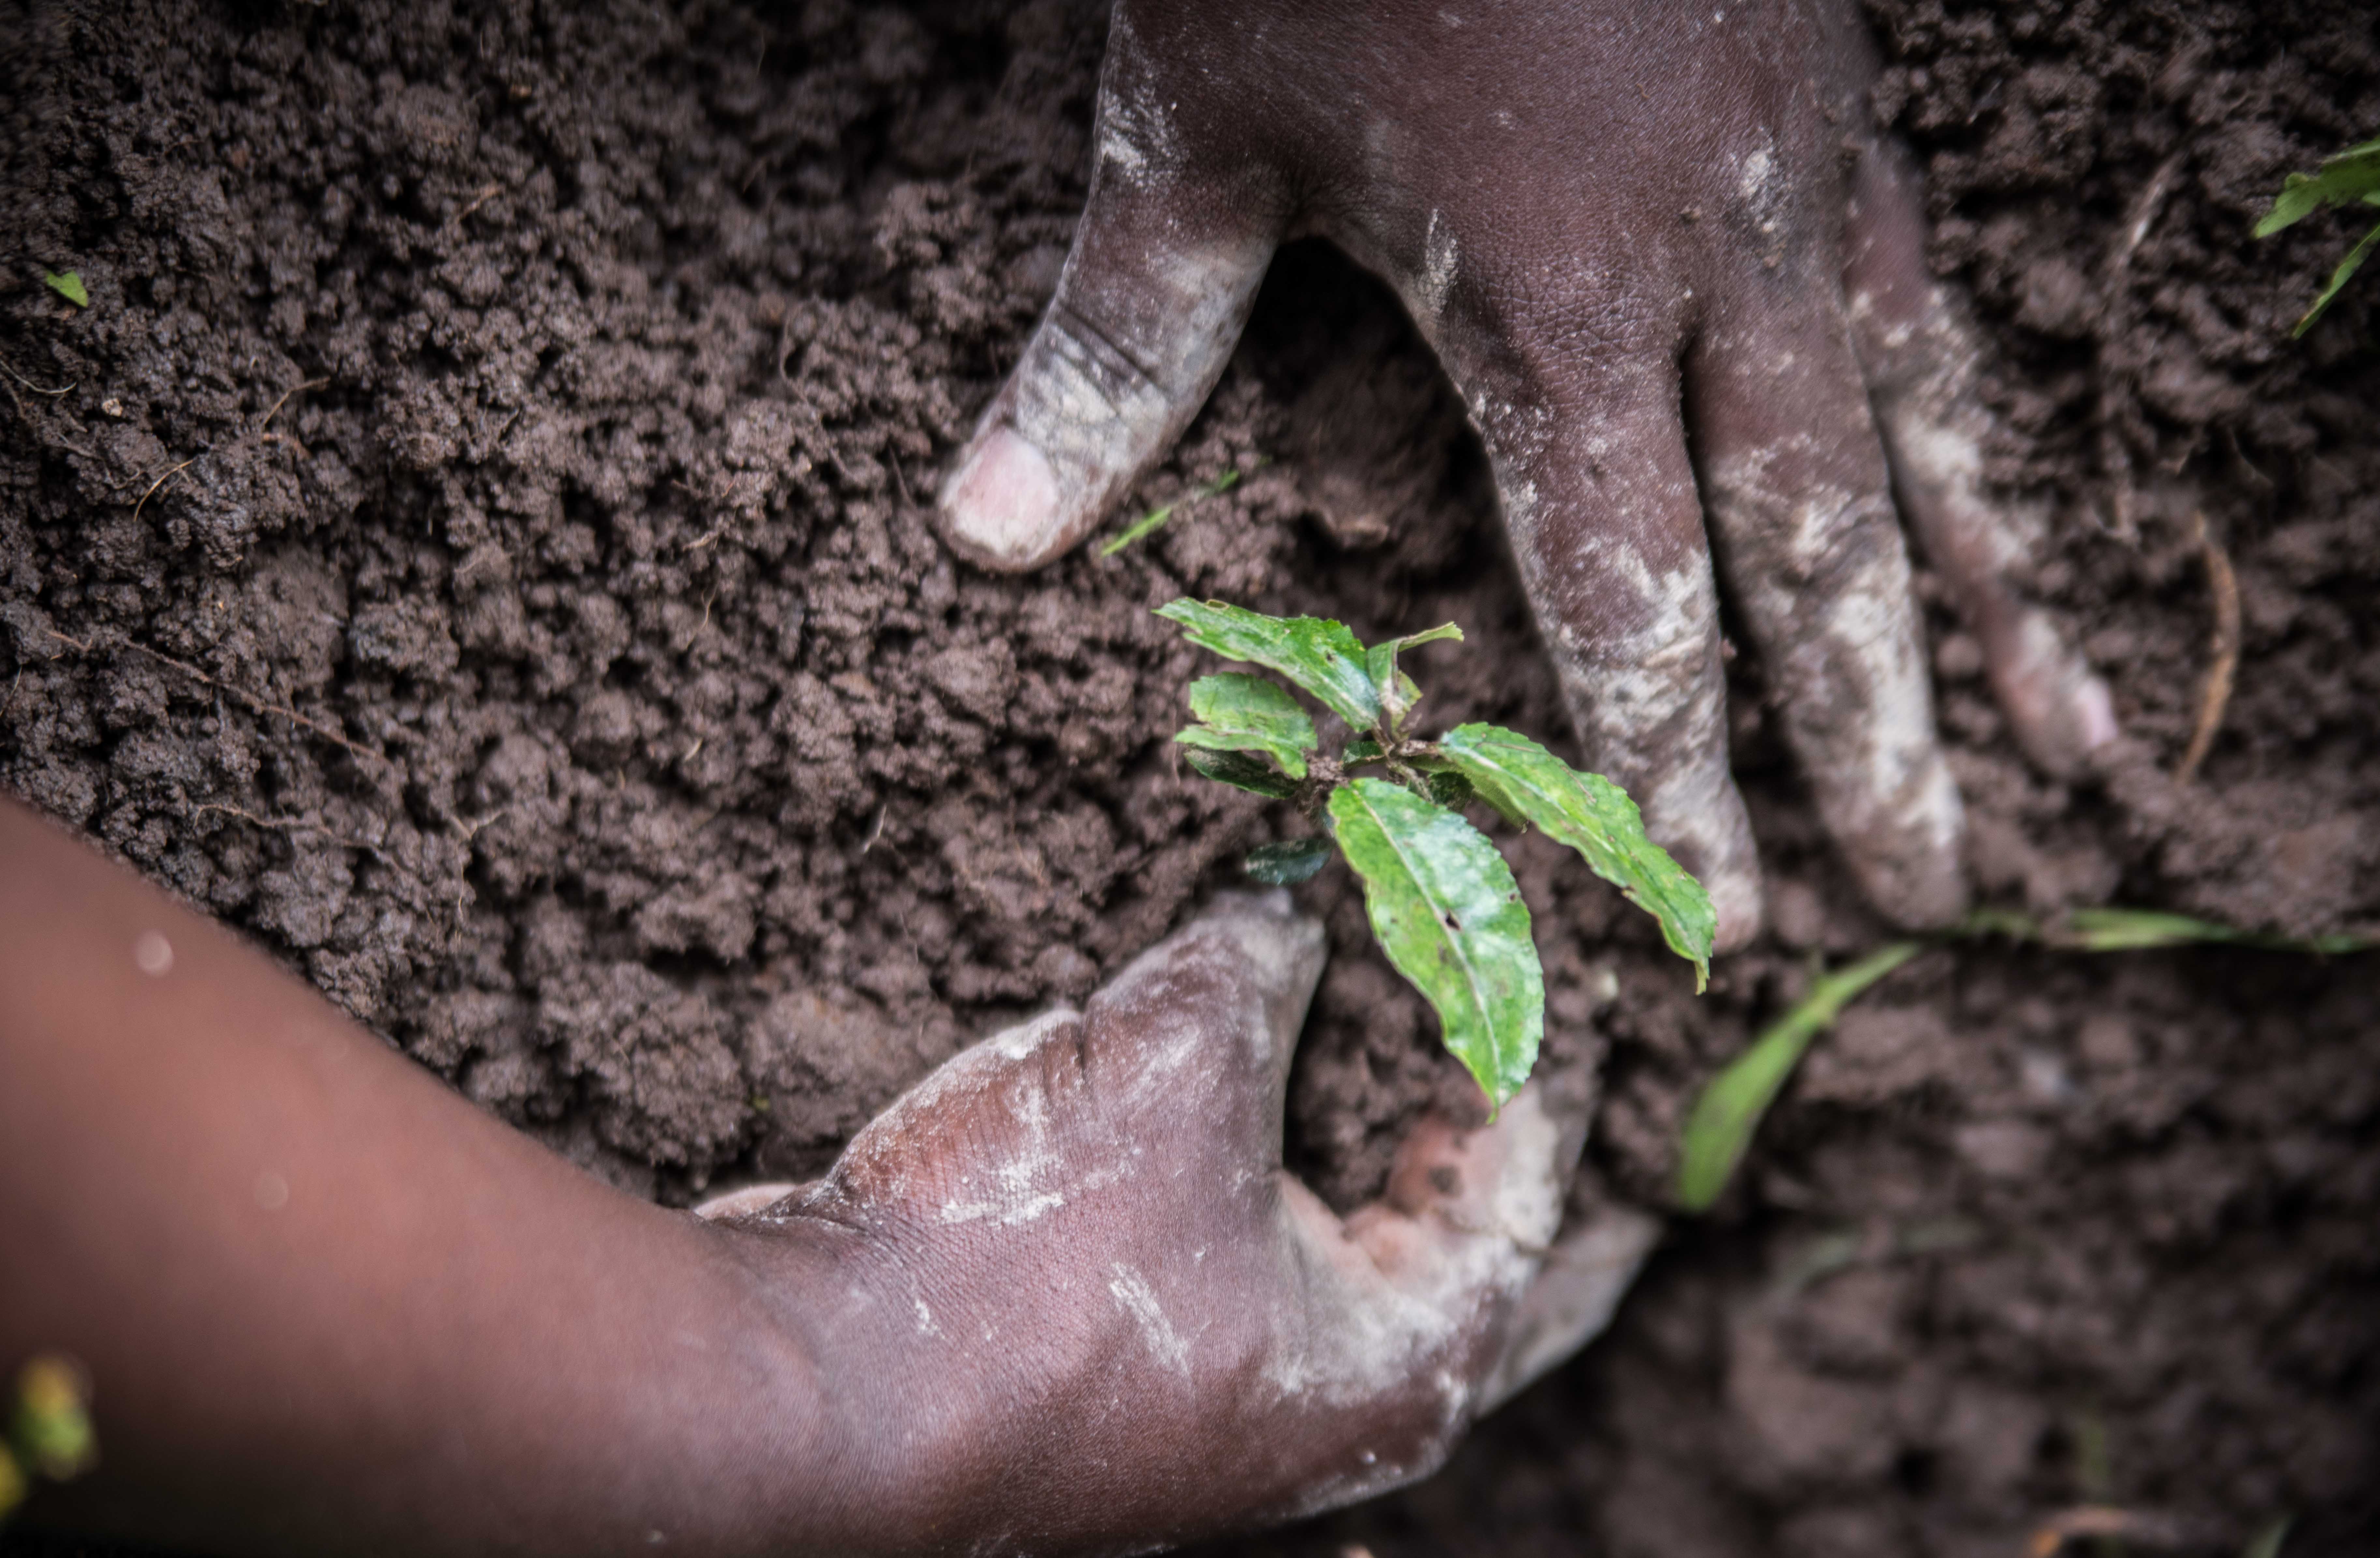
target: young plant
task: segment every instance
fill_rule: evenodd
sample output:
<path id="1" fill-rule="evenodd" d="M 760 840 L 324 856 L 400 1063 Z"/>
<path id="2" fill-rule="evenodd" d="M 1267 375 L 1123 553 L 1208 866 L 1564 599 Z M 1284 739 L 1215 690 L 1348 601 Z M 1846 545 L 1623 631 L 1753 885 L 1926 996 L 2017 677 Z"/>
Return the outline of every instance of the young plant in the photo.
<path id="1" fill-rule="evenodd" d="M 2074 908 L 2058 924 L 2007 909 L 1980 908 L 1932 941 L 1903 940 L 1887 944 L 1851 965 L 1815 978 L 1803 996 L 1706 1084 L 1690 1111 L 1681 1137 L 1676 1195 L 1682 1211 L 1704 1212 L 1718 1201 L 1748 1150 L 1754 1132 L 1815 1039 L 1833 1024 L 1850 1001 L 1925 950 L 1954 940 L 1992 937 L 2068 952 L 2107 953 L 2216 944 L 2328 956 L 2374 950 L 2380 938 L 2348 931 L 2301 939 L 2248 931 L 2170 912 L 2107 907 Z"/>
<path id="2" fill-rule="evenodd" d="M 1313 719 L 1278 681 L 1238 672 L 1203 677 L 1189 689 L 1196 724 L 1177 735 L 1191 765 L 1210 779 L 1295 804 L 1324 834 L 1257 848 L 1245 862 L 1250 876 L 1278 885 L 1305 881 L 1325 867 L 1335 846 L 1361 879 L 1371 925 L 1390 960 L 1439 1012 L 1444 1042 L 1499 1107 L 1519 1091 L 1533 1067 L 1543 1035 L 1544 982 L 1527 910 L 1506 860 L 1461 811 L 1475 799 L 1577 850 L 1593 870 L 1657 919 L 1670 949 L 1695 964 L 1698 992 L 1706 982 L 1716 919 L 1703 887 L 1645 836 L 1637 806 L 1609 779 L 1578 772 L 1531 739 L 1493 724 L 1467 724 L 1429 741 L 1409 728 L 1423 692 L 1398 664 L 1399 653 L 1424 643 L 1463 637 L 1453 623 L 1366 648 L 1341 622 L 1310 617 L 1275 618 L 1225 603 L 1181 599 L 1158 611 L 1203 649 L 1273 672 L 1339 716 L 1354 736 L 1337 750 L 1325 750 Z"/>
<path id="3" fill-rule="evenodd" d="M 2289 173 L 2272 208 L 2252 231 L 2258 239 L 2270 237 L 2325 206 L 2380 205 L 2380 139 L 2355 145 L 2325 160 L 2314 174 Z M 2293 327 L 2292 336 L 2301 336 L 2323 313 L 2380 241 L 2380 225 L 2375 225 L 2353 246 L 2333 272 L 2312 306 Z"/>

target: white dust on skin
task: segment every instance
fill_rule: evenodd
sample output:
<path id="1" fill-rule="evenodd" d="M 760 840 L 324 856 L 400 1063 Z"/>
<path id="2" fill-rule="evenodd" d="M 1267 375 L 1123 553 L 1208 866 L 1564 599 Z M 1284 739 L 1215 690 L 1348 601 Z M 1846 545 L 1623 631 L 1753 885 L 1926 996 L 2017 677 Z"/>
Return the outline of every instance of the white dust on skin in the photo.
<path id="1" fill-rule="evenodd" d="M 1408 289 L 1408 308 L 1416 316 L 1435 323 L 1442 317 L 1456 274 L 1459 262 L 1459 247 L 1451 226 L 1440 211 L 1431 210 L 1425 233 L 1422 262 Z"/>
<path id="2" fill-rule="evenodd" d="M 1707 461 L 1705 473 L 1713 521 L 1730 547 L 1731 567 L 1748 619 L 1768 660 L 1785 727 L 1814 788 L 1822 817 L 1877 905 L 1902 921 L 1926 923 L 1955 914 L 1963 903 L 1956 853 L 1964 825 L 1961 802 L 1938 745 L 1908 563 L 1888 494 L 1881 489 L 1853 492 L 1814 474 L 1829 463 L 1819 434 L 1796 432 Z"/>
<path id="3" fill-rule="evenodd" d="M 1485 448 L 1524 585 L 1590 765 L 1636 797 L 1652 839 L 1684 858 L 1713 897 L 1722 951 L 1741 945 L 1757 932 L 1762 914 L 1757 858 L 1747 815 L 1726 762 L 1724 674 L 1719 661 L 1716 598 L 1706 562 L 1657 573 L 1625 530 L 1633 517 L 1669 512 L 1696 503 L 1690 479 L 1662 472 L 1645 457 L 1644 440 L 1660 433 L 1653 420 L 1589 408 L 1561 425 L 1540 396 L 1457 368 L 1465 410 Z M 1428 344 L 1450 367 L 1490 361 L 1494 354 L 1465 339 L 1447 306 L 1460 271 L 1460 247 L 1443 213 L 1430 211 L 1417 252 L 1390 269 L 1402 301 Z M 1565 548 L 1548 545 L 1547 488 L 1589 481 L 1609 526 Z M 1775 183 L 1765 149 L 1744 159 L 1741 176 L 1757 194 Z"/>
<path id="4" fill-rule="evenodd" d="M 1036 568 L 1071 549 L 1103 516 L 1139 470 L 1178 437 L 1219 377 L 1245 323 L 1272 248 L 1271 239 L 1215 207 L 1216 191 L 1187 182 L 1172 105 L 1128 22 L 1121 14 L 1112 26 L 1095 130 L 1094 170 L 1083 221 L 1050 306 L 1006 384 L 984 410 L 970 444 L 939 495 L 946 537 L 969 560 L 1003 572 Z"/>
<path id="5" fill-rule="evenodd" d="M 1699 554 L 1684 565 L 1658 571 L 1627 530 L 1631 517 L 1678 511 L 1695 503 L 1691 482 L 1645 460 L 1641 442 L 1658 433 L 1647 419 L 1585 415 L 1559 447 L 1547 408 L 1475 391 L 1468 406 L 1485 444 L 1524 585 L 1591 767 L 1627 788 L 1640 804 L 1650 837 L 1685 858 L 1713 897 L 1723 950 L 1751 938 L 1762 918 L 1757 860 L 1747 813 L 1729 772 L 1716 594 L 1707 564 Z M 1608 522 L 1593 531 L 1567 526 L 1573 540 L 1554 545 L 1536 472 L 1557 458 L 1583 468 Z"/>
<path id="6" fill-rule="evenodd" d="M 1062 1006 L 983 1041 L 948 1061 L 905 1094 L 857 1136 L 809 1200 L 825 1206 L 845 1199 L 899 1208 L 945 1224 L 987 1222 L 1006 1227 L 1033 1222 L 1063 1206 L 1080 1171 L 1052 1117 L 1051 1084 L 1063 1072 L 1034 1064 L 1044 1045 L 1074 1042 L 1081 1016 Z M 997 1142 L 957 1159 L 944 1149 L 953 1123 L 978 1116 L 998 1121 Z"/>
<path id="7" fill-rule="evenodd" d="M 942 1238 L 1019 1240 L 1045 1251 L 991 1264 L 1036 1288 L 1035 1309 L 1101 1303 L 1114 1321 L 1092 1353 L 1107 1360 L 1118 1340 L 1148 1362 L 1128 1389 L 1167 1379 L 1196 1394 L 1210 1380 L 1246 1414 L 1240 1431 L 1291 1445 L 1327 1442 L 1337 1467 L 1296 1493 L 1296 1510 L 1320 1509 L 1398 1484 L 1438 1466 L 1477 1410 L 1499 1326 L 1526 1291 L 1560 1222 L 1565 1136 L 1533 1087 L 1505 1107 L 1495 1125 L 1436 1145 L 1423 1165 L 1453 1168 L 1454 1186 L 1410 1216 L 1379 1204 L 1345 1223 L 1279 1167 L 1274 1142 L 1242 1143 L 1250 1172 L 1218 1182 L 1206 1150 L 1181 1156 L 1169 1174 L 1142 1153 L 1186 1107 L 1208 1118 L 1239 1089 L 1260 1088 L 1271 1110 L 1327 948 L 1319 923 L 1292 915 L 1280 893 L 1225 905 L 1135 961 L 1095 999 L 1088 1017 L 1062 1009 L 990 1037 L 944 1065 L 860 1134 L 820 1188 L 770 1215 L 808 1210 L 922 1241 L 896 1262 L 911 1278 L 894 1305 L 912 1345 L 951 1349 L 995 1340 L 1010 1296 L 929 1275 L 986 1269 L 986 1246 L 956 1263 L 931 1253 Z M 1087 1210 L 1109 1190 L 1133 1199 L 1123 1216 L 1087 1221 Z M 1217 1241 L 1254 1240 L 1258 1258 L 1206 1259 Z"/>
<path id="8" fill-rule="evenodd" d="M 1152 1357 L 1186 1377 L 1189 1371 L 1189 1345 L 1175 1331 L 1147 1280 L 1128 1265 L 1117 1264 L 1108 1284 L 1109 1293 L 1136 1325 Z"/>
<path id="9" fill-rule="evenodd" d="M 1948 289 L 1929 285 L 1917 318 L 1888 315 L 1874 294 L 1855 289 L 1848 298 L 1848 315 L 1876 385 L 1876 420 L 1922 542 L 1985 648 L 1995 688 L 2027 754 L 2052 774 L 2068 774 L 2118 734 L 2108 690 L 2041 610 L 2023 599 L 2014 581 L 2046 545 L 2049 513 L 2041 503 L 1995 495 L 1985 489 L 1985 445 L 1994 425 L 1976 391 L 1981 352 L 1973 325 Z"/>
<path id="10" fill-rule="evenodd" d="M 1412 1409 L 1396 1442 L 1359 1451 L 1354 1465 L 1305 1491 L 1291 1513 L 1313 1513 L 1385 1491 L 1439 1466 L 1480 1407 L 1480 1347 L 1529 1286 L 1560 1224 L 1563 1189 L 1562 1133 L 1533 1087 L 1505 1106 L 1496 1124 L 1472 1134 L 1452 1157 L 1460 1189 L 1409 1217 L 1378 1205 L 1343 1224 L 1293 1181 L 1285 1189 L 1280 1215 L 1286 1300 L 1262 1376 L 1282 1400 L 1311 1408 L 1378 1414 L 1385 1403 L 1402 1401 Z"/>

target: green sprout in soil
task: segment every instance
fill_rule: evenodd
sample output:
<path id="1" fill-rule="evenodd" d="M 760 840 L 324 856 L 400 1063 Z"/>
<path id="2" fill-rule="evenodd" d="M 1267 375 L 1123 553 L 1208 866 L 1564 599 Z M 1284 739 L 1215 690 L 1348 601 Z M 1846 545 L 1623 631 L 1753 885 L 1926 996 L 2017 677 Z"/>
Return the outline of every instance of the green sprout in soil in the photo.
<path id="1" fill-rule="evenodd" d="M 2357 205 L 2380 206 L 2380 139 L 2351 147 L 2325 160 L 2315 174 L 2289 173 L 2272 208 L 2252 230 L 2256 238 L 2269 237 L 2324 207 Z M 2293 327 L 2292 336 L 2301 336 L 2323 313 L 2380 241 L 2380 224 L 2376 224 L 2353 246 L 2333 272 L 2313 304 Z"/>
<path id="2" fill-rule="evenodd" d="M 12 1398 L 0 1404 L 6 1410 L 5 1433 L 0 1435 L 0 1522 L 30 1494 L 34 1477 L 62 1481 L 80 1475 L 96 1464 L 96 1444 L 88 1412 L 88 1393 L 79 1369 L 56 1355 L 42 1355 L 26 1363 L 19 1374 Z"/>
<path id="3" fill-rule="evenodd" d="M 77 272 L 53 273 L 43 270 L 43 279 L 47 286 L 78 308 L 88 308 L 89 295 L 84 283 Z"/>
<path id="4" fill-rule="evenodd" d="M 1100 547 L 1101 558 L 1112 557 L 1165 526 L 1179 511 L 1229 491 L 1242 480 L 1243 472 L 1235 468 L 1229 469 L 1173 502 L 1153 509 Z M 1266 462 L 1262 456 L 1251 463 L 1251 469 L 1259 468 Z"/>
<path id="5" fill-rule="evenodd" d="M 1682 1136 L 1676 1197 L 1682 1211 L 1707 1211 L 1727 1187 L 1764 1115 L 1813 1042 L 1856 996 L 1938 941 L 1906 940 L 1888 944 L 1849 966 L 1815 979 L 1803 997 L 1706 1084 L 1690 1112 Z M 2300 939 L 2261 934 L 2163 911 L 2106 907 L 2075 909 L 2055 925 L 2010 910 L 1975 910 L 1945 938 L 1998 937 L 2057 950 L 2099 954 L 2211 943 L 2319 955 L 2345 955 L 2373 948 L 2374 937 L 2343 933 Z"/>
<path id="6" fill-rule="evenodd" d="M 1519 1091 L 1534 1065 L 1543 1034 L 1544 981 L 1527 910 L 1503 856 L 1461 812 L 1475 798 L 1517 826 L 1533 825 L 1580 853 L 1591 869 L 1658 920 L 1669 947 L 1695 965 L 1698 992 L 1706 982 L 1716 919 L 1704 888 L 1645 836 L 1637 806 L 1609 779 L 1576 771 L 1530 738 L 1495 725 L 1469 723 L 1429 741 L 1409 728 L 1423 691 L 1398 665 L 1398 655 L 1421 644 L 1463 637 L 1453 623 L 1366 648 L 1342 623 L 1312 617 L 1276 618 L 1226 603 L 1179 599 L 1158 611 L 1201 648 L 1273 672 L 1339 716 L 1354 736 L 1335 751 L 1324 749 L 1315 721 L 1278 681 L 1238 672 L 1200 678 L 1188 694 L 1196 723 L 1175 736 L 1202 775 L 1294 805 L 1324 834 L 1265 846 L 1247 857 L 1248 874 L 1274 885 L 1306 881 L 1341 852 L 1362 882 L 1371 927 L 1391 963 L 1438 1011 L 1444 1041 L 1499 1108 Z"/>

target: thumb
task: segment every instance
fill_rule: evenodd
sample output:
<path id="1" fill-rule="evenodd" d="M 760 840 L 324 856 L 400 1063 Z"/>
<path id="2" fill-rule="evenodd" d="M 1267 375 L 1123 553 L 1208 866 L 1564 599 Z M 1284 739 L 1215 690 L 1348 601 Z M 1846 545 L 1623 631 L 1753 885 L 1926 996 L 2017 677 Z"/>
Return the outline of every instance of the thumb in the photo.
<path id="1" fill-rule="evenodd" d="M 1081 541 L 1144 469 L 1172 444 L 1209 394 L 1243 329 L 1281 228 L 1281 203 L 1253 169 L 1196 171 L 1178 148 L 1182 136 L 1138 69 L 1122 68 L 1112 53 L 1100 95 L 1097 158 L 1087 204 L 1056 292 L 1011 377 L 987 408 L 938 499 L 943 533 L 952 548 L 975 564 L 1000 571 L 1028 571 L 1055 558 Z"/>

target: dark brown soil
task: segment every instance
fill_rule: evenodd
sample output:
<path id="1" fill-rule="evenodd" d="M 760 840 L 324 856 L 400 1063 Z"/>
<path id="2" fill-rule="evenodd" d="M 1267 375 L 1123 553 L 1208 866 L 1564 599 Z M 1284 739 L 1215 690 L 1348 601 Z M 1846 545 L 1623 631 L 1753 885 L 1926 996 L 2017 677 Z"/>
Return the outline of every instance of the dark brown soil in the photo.
<path id="1" fill-rule="evenodd" d="M 1184 774 L 1168 741 L 1198 662 L 1147 608 L 1184 592 L 1341 616 L 1369 636 L 1455 617 L 1472 635 L 1418 665 L 1439 714 L 1564 733 L 1460 412 L 1387 294 L 1325 250 L 1285 253 L 1215 401 L 1139 500 L 1157 504 L 1229 468 L 1255 473 L 1114 562 L 1086 554 L 1025 581 L 981 577 L 941 553 L 920 502 L 1050 290 L 1080 198 L 1101 13 L 1094 4 L 619 7 L 0 4 L 0 779 L 256 938 L 469 1095 L 624 1186 L 678 1203 L 725 1175 L 811 1172 L 880 1104 L 974 1033 L 1099 980 L 1292 819 Z M 2246 952 L 2075 956 L 1976 947 L 1928 954 L 1862 1004 L 1815 1055 L 1718 1218 L 1680 1228 L 1608 1341 L 1499 1418 L 1432 1484 L 1267 1543 L 1296 1553 L 2009 1554 L 2053 1511 L 2100 1502 L 2171 1516 L 2190 1551 L 2232 1552 L 2273 1516 L 2297 1515 L 2290 1558 L 2380 1546 L 2380 967 Z M 1879 16 L 1895 61 L 1876 105 L 1932 159 L 1937 264 L 1973 285 L 2003 353 L 2001 476 L 2058 500 L 2041 589 L 2071 615 L 2143 752 L 2105 785 L 2052 785 L 2017 758 L 1953 621 L 1933 612 L 1938 684 L 1986 895 L 2037 910 L 2118 900 L 2302 933 L 2380 918 L 2379 276 L 2300 344 L 2286 330 L 2350 234 L 2329 216 L 2263 247 L 2245 235 L 2283 173 L 2380 127 L 2380 49 L 2362 6 L 1902 6 Z M 1659 1202 L 1690 1090 L 1830 959 L 1879 941 L 1790 772 L 1749 653 L 1738 660 L 1737 746 L 1770 875 L 1775 933 L 1697 998 L 1634 913 L 1539 841 L 1517 846 L 1561 1043 L 1606 1052 L 1596 1164 L 1625 1192 Z M 1337 945 L 1293 1098 L 1299 1161 L 1342 1204 L 1368 1193 L 1402 1122 L 1465 1094 L 1417 1000 L 1369 950 L 1343 872 L 1307 888 Z M 2240 690 L 2198 785 L 2164 778 L 2191 733 L 2212 616 L 2190 519 L 2201 511 L 2238 564 L 2245 628 Z M 76 311 L 41 284 L 42 268 L 79 270 L 91 306 Z"/>

